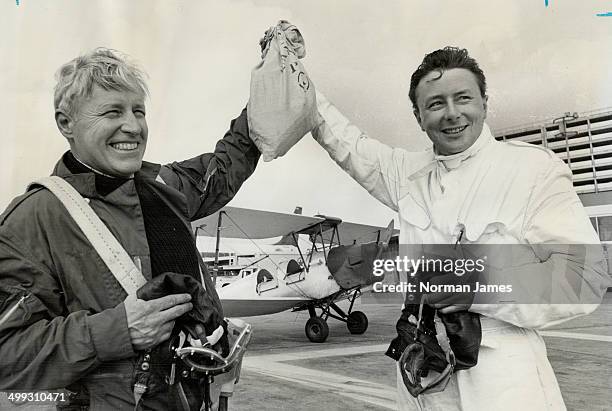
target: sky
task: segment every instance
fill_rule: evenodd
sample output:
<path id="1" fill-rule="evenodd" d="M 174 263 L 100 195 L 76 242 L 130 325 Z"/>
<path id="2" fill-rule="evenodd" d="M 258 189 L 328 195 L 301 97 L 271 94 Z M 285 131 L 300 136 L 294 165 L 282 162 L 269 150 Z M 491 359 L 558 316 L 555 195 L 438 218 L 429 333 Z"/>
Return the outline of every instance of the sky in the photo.
<path id="1" fill-rule="evenodd" d="M 379 2 L 355 0 L 324 1 L 236 0 L 211 1 L 135 0 L 3 0 L 0 5 L 0 122 L 3 126 L 0 160 L 0 209 L 4 209 L 34 179 L 49 173 L 68 145 L 55 126 L 52 99 L 55 71 L 64 63 L 94 47 L 105 46 L 125 52 L 147 72 L 151 96 L 147 104 L 149 139 L 145 160 L 163 163 L 184 159 L 213 150 L 215 144 L 248 101 L 250 72 L 260 59 L 258 41 L 265 30 L 283 18 L 297 25 L 306 40 L 307 56 L 303 62 L 316 88 L 325 94 L 349 118 L 372 137 L 393 146 L 422 151 L 430 142 L 417 126 L 408 98 L 409 78 L 426 53 L 448 45 L 464 47 L 478 60 L 487 77 L 489 101 L 488 124 L 495 129 L 555 118 L 567 111 L 583 112 L 612 106 L 612 17 L 596 16 L 612 10 L 612 0 L 550 0 L 547 7 L 544 0 L 387 0 Z M 322 213 L 355 222 L 385 225 L 395 214 L 375 200 L 332 162 L 308 134 L 285 157 L 260 165 L 230 205 L 290 213 L 299 204 L 306 215 Z"/>

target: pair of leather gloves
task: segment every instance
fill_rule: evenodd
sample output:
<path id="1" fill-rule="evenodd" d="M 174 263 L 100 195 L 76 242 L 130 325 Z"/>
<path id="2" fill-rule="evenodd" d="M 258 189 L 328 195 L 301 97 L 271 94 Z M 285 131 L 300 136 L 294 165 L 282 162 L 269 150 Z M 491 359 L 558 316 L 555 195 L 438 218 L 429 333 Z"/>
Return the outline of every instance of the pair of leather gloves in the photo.
<path id="1" fill-rule="evenodd" d="M 156 299 L 167 295 L 187 293 L 191 295 L 192 310 L 177 319 L 175 325 L 175 331 L 181 330 L 195 339 L 199 339 L 202 345 L 207 345 L 214 334 L 213 346 L 223 357 L 229 353 L 229 345 L 227 333 L 227 324 L 216 308 L 212 299 L 200 282 L 188 275 L 167 272 L 153 278 L 137 291 L 137 298 L 145 300 Z M 220 326 L 224 330 L 223 335 L 217 340 Z"/>

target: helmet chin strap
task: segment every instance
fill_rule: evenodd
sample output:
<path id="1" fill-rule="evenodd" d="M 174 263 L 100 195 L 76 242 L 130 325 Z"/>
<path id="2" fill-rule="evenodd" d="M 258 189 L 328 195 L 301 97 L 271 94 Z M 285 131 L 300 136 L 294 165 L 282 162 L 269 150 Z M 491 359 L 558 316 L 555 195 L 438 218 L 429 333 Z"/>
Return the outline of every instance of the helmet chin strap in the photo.
<path id="1" fill-rule="evenodd" d="M 72 153 L 75 159 L 82 165 L 95 173 L 96 173 L 109 178 L 122 178 L 115 176 L 109 175 L 98 170 L 94 168 L 87 164 L 78 157 L 75 152 L 71 150 Z M 132 173 L 129 178 L 133 178 L 133 174 Z"/>

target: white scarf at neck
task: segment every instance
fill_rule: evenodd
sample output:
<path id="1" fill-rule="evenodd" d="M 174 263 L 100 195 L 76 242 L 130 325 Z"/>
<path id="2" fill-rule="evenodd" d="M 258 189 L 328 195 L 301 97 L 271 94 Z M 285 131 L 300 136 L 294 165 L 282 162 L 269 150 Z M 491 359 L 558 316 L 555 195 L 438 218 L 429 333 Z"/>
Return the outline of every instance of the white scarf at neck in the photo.
<path id="1" fill-rule="evenodd" d="M 465 161 L 479 152 L 486 145 L 494 139 L 489 128 L 486 124 L 484 124 L 480 135 L 471 146 L 462 152 L 450 155 L 443 155 L 435 154 L 436 150 L 434 146 L 434 159 L 447 170 L 451 170 L 457 168 Z"/>
<path id="2" fill-rule="evenodd" d="M 480 135 L 474 143 L 468 148 L 462 152 L 450 155 L 444 155 L 436 154 L 434 149 L 432 161 L 426 166 L 420 170 L 417 174 L 422 175 L 433 172 L 433 178 L 430 182 L 429 190 L 432 197 L 443 194 L 445 189 L 442 183 L 442 176 L 452 170 L 460 167 L 465 162 L 479 153 L 487 145 L 494 140 L 493 136 L 488 126 L 484 124 Z"/>

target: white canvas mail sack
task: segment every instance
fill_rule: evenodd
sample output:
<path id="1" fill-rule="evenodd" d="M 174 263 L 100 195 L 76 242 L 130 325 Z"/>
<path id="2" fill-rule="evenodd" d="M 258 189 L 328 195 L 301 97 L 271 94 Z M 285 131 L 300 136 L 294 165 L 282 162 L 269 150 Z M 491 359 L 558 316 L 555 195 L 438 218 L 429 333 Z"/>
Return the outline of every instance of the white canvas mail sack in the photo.
<path id="1" fill-rule="evenodd" d="M 251 72 L 250 99 L 247 106 L 247 110 L 250 136 L 262 154 L 264 161 L 270 161 L 284 154 L 315 126 L 316 112 L 315 88 L 310 80 L 300 59 L 305 55 L 304 39 L 296 27 L 285 21 L 281 20 L 278 24 L 267 31 L 260 43 L 262 47 L 262 60 Z"/>

